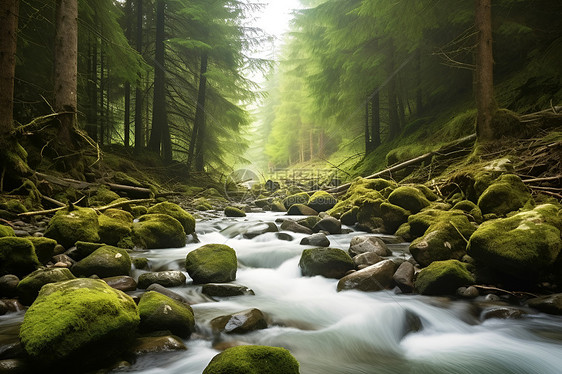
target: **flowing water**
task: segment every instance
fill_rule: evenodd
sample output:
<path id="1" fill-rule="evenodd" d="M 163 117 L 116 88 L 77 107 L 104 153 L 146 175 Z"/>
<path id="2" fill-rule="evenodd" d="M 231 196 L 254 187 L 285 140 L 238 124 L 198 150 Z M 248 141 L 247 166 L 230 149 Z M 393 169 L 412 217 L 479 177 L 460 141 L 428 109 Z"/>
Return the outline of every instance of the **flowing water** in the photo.
<path id="1" fill-rule="evenodd" d="M 151 354 L 140 357 L 128 372 L 199 374 L 219 351 L 214 349 L 210 321 L 215 317 L 256 307 L 267 315 L 269 327 L 249 334 L 221 336 L 222 341 L 278 346 L 288 348 L 299 362 L 301 374 L 385 373 L 562 373 L 562 318 L 532 312 L 520 319 L 489 319 L 481 323 L 476 302 L 454 301 L 444 298 L 396 294 L 392 291 L 368 293 L 353 291 L 336 292 L 337 280 L 301 276 L 298 263 L 303 247 L 298 243 L 306 235 L 289 233 L 294 240 L 281 240 L 273 233 L 267 233 L 250 240 L 236 234 L 259 221 L 274 221 L 280 214 L 258 213 L 239 219 L 222 218 L 199 221 L 197 228 L 200 243 L 189 243 L 186 248 L 144 251 L 138 255 L 149 258 L 153 271 L 182 269 L 186 254 L 204 244 L 213 243 L 227 244 L 236 250 L 240 265 L 235 283 L 254 289 L 255 296 L 241 296 L 211 300 L 200 294 L 200 287 L 189 284 L 172 290 L 200 303 L 193 305 L 198 332 L 185 342 L 189 350 L 180 352 Z M 347 250 L 351 238 L 355 233 L 330 236 L 331 246 Z M 407 256 L 404 245 L 391 245 L 395 256 Z M 0 324 L 11 325 L 5 316 Z M 22 317 L 18 314 L 13 317 L 16 321 Z"/>

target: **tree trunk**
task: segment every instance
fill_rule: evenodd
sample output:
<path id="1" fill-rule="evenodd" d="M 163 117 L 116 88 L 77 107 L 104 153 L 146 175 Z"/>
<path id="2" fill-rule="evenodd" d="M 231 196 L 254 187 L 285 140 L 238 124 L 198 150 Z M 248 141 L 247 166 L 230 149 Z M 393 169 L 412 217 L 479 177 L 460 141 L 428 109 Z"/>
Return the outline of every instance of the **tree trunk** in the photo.
<path id="1" fill-rule="evenodd" d="M 126 80 L 124 87 L 124 117 L 123 121 L 124 141 L 124 145 L 127 149 L 130 144 L 130 95 L 131 91 L 130 82 Z M 131 42 L 132 16 L 132 0 L 126 0 L 125 8 L 126 26 L 126 37 L 128 42 Z"/>
<path id="2" fill-rule="evenodd" d="M 476 72 L 475 83 L 476 87 L 477 121 L 477 135 L 479 140 L 490 140 L 494 138 L 492 120 L 496 107 L 493 92 L 493 64 L 492 41 L 491 8 L 491 0 L 475 0 L 475 16 L 476 27 L 478 31 L 478 37 L 476 61 Z"/>
<path id="3" fill-rule="evenodd" d="M 16 59 L 17 33 L 19 2 L 18 0 L 3 0 L 0 3 L 0 141 L 4 141 L 13 130 L 13 108 L 14 86 Z"/>
<path id="4" fill-rule="evenodd" d="M 89 45 L 88 52 L 89 50 L 87 76 L 88 74 L 87 90 L 89 103 L 88 108 L 86 131 L 93 140 L 97 142 L 97 120 L 98 122 L 97 110 L 97 36 L 90 32 L 89 39 Z"/>
<path id="5" fill-rule="evenodd" d="M 74 130 L 76 124 L 77 108 L 77 71 L 78 27 L 77 23 L 78 13 L 78 0 L 57 0 L 56 9 L 56 23 L 54 53 L 54 109 L 59 113 L 67 112 L 58 116 L 60 122 L 59 135 L 59 141 L 64 144 L 72 146 L 71 134 Z"/>
<path id="6" fill-rule="evenodd" d="M 143 94 L 141 88 L 142 76 L 139 74 L 135 92 L 135 123 L 134 127 L 135 131 L 135 151 L 137 154 L 141 152 L 144 147 L 144 131 L 142 117 L 142 110 Z M 136 0 L 137 23 L 136 28 L 136 49 L 138 53 L 142 55 L 142 33 L 143 15 L 142 4 L 143 0 Z"/>
<path id="7" fill-rule="evenodd" d="M 195 158 L 195 170 L 201 172 L 204 168 L 204 142 L 206 122 L 205 114 L 206 92 L 206 83 L 207 81 L 206 74 L 208 66 L 208 55 L 206 52 L 202 52 L 201 59 L 198 94 L 197 102 L 194 125 L 193 129 L 188 158 L 188 170 L 190 169 L 192 160 L 194 155 L 194 148 L 196 149 Z"/>
<path id="8" fill-rule="evenodd" d="M 310 129 L 309 132 L 309 151 L 310 153 L 309 160 L 312 160 L 314 156 L 314 144 L 313 129 Z"/>
<path id="9" fill-rule="evenodd" d="M 388 99 L 389 121 L 389 136 L 390 140 L 395 139 L 399 134 L 400 130 L 400 126 L 398 114 L 398 110 L 396 94 L 396 80 L 394 76 L 388 83 L 387 88 Z M 395 75 L 394 68 L 394 46 L 391 40 L 389 51 L 387 66 L 387 75 L 390 77 Z"/>
<path id="10" fill-rule="evenodd" d="M 103 50 L 103 42 L 100 46 L 100 77 L 99 100 L 99 105 L 100 115 L 99 128 L 98 141 L 100 145 L 104 145 L 105 141 L 105 131 L 106 127 L 107 119 L 106 115 L 104 115 L 104 91 L 106 84 L 106 80 L 104 75 L 105 67 L 105 62 Z"/>
<path id="11" fill-rule="evenodd" d="M 419 48 L 416 52 L 416 60 L 415 58 L 416 64 L 415 68 L 416 78 L 416 111 L 419 116 L 423 111 L 424 107 L 423 109 L 422 83 L 421 60 L 421 53 Z"/>
<path id="12" fill-rule="evenodd" d="M 365 141 L 365 153 L 366 155 L 372 151 L 372 145 L 370 132 L 369 121 L 369 115 L 370 117 L 369 108 L 369 100 L 366 100 L 365 105 L 365 122 L 364 127 L 365 135 L 364 133 Z"/>
<path id="13" fill-rule="evenodd" d="M 378 90 L 371 98 L 371 146 L 372 150 L 376 149 L 381 143 L 380 134 L 380 98 Z"/>

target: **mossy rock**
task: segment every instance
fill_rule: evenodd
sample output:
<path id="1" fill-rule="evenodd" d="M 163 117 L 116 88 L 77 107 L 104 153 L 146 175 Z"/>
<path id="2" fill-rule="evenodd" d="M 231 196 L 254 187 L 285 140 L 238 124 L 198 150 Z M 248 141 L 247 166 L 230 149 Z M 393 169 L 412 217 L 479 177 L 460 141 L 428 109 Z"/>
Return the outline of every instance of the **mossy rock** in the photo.
<path id="1" fill-rule="evenodd" d="M 74 251 L 72 251 L 69 255 L 74 261 L 79 261 L 93 253 L 97 249 L 106 245 L 107 244 L 101 243 L 95 243 L 78 241 L 75 245 L 76 247 Z"/>
<path id="2" fill-rule="evenodd" d="M 232 206 L 228 206 L 224 209 L 224 213 L 226 217 L 246 217 L 246 213 L 242 210 L 238 208 Z"/>
<path id="3" fill-rule="evenodd" d="M 187 339 L 195 329 L 195 322 L 192 309 L 188 306 L 160 293 L 153 291 L 148 291 L 142 295 L 138 306 L 140 317 L 140 329 L 145 332 L 168 331 L 182 338 Z"/>
<path id="4" fill-rule="evenodd" d="M 344 276 L 349 270 L 353 270 L 355 267 L 354 263 L 349 254 L 342 250 L 337 248 L 327 248 L 321 247 L 303 250 L 299 263 L 302 275 L 307 276 L 312 276 L 321 275 L 328 278 L 338 279 Z"/>
<path id="5" fill-rule="evenodd" d="M 358 220 L 357 216 L 358 216 L 359 207 L 355 206 L 353 207 L 342 214 L 340 219 L 343 225 L 353 226 Z"/>
<path id="6" fill-rule="evenodd" d="M 384 223 L 385 230 L 390 234 L 392 234 L 397 230 L 399 226 L 406 222 L 407 222 L 410 212 L 403 208 L 393 204 L 389 203 L 382 203 L 380 207 L 381 211 L 381 217 Z"/>
<path id="7" fill-rule="evenodd" d="M 132 214 L 120 209 L 108 209 L 98 217 L 100 242 L 110 245 L 117 245 L 121 239 L 131 234 L 133 223 L 133 218 Z"/>
<path id="8" fill-rule="evenodd" d="M 432 209 L 426 209 L 418 213 L 408 217 L 408 223 L 410 226 L 410 233 L 413 239 L 423 236 L 431 225 L 441 222 L 452 222 L 458 227 L 464 227 L 467 218 L 465 213 L 461 210 L 454 210 L 446 211 L 430 208 Z"/>
<path id="9" fill-rule="evenodd" d="M 525 185 L 518 176 L 511 174 L 505 174 L 500 177 L 484 191 L 478 200 L 478 205 L 483 215 L 490 214 L 495 214 L 499 216 L 505 216 L 508 212 L 516 211 L 524 207 L 528 202 L 532 200 L 531 194 Z"/>
<path id="10" fill-rule="evenodd" d="M 0 275 L 13 274 L 21 277 L 30 273 L 37 269 L 41 265 L 38 259 L 32 242 L 28 239 L 15 237 L 4 237 L 0 239 Z"/>
<path id="11" fill-rule="evenodd" d="M 148 214 L 166 214 L 174 218 L 180 222 L 183 227 L 185 232 L 187 235 L 191 234 L 195 232 L 195 220 L 192 215 L 176 204 L 168 202 L 162 202 L 153 206 L 148 209 Z"/>
<path id="12" fill-rule="evenodd" d="M 271 204 L 271 211 L 276 212 L 286 212 L 287 210 L 284 205 L 282 201 L 278 199 L 274 199 Z"/>
<path id="13" fill-rule="evenodd" d="M 413 186 L 420 191 L 421 192 L 422 192 L 426 199 L 430 201 L 431 202 L 438 200 L 439 197 L 428 187 L 422 184 L 417 184 Z"/>
<path id="14" fill-rule="evenodd" d="M 94 242 L 98 242 L 100 238 L 98 232 L 99 228 L 98 217 L 94 209 L 88 208 L 74 207 L 72 210 L 64 209 L 57 212 L 50 221 L 44 234 L 44 236 L 55 240 L 64 247 L 68 249 L 74 245 L 77 241 Z"/>
<path id="15" fill-rule="evenodd" d="M 186 269 L 194 283 L 227 283 L 235 280 L 238 265 L 237 261 L 236 252 L 229 246 L 221 244 L 208 244 L 194 250 L 187 254 L 185 263 Z"/>
<path id="16" fill-rule="evenodd" d="M 291 206 L 295 204 L 299 204 L 306 205 L 308 202 L 310 197 L 308 193 L 304 192 L 300 192 L 289 196 L 285 198 L 282 202 L 286 210 L 287 209 L 288 210 Z"/>
<path id="17" fill-rule="evenodd" d="M 557 207 L 551 204 L 541 205 L 530 211 L 521 212 L 510 217 L 484 222 L 471 237 L 467 249 L 468 254 L 474 258 L 479 266 L 483 266 L 492 270 L 498 276 L 507 280 L 511 280 L 527 282 L 534 282 L 543 274 L 549 270 L 549 266 L 553 265 L 559 255 L 562 248 L 562 240 L 560 236 L 561 218 Z"/>
<path id="18" fill-rule="evenodd" d="M 254 308 L 227 315 L 220 316 L 211 320 L 211 326 L 214 333 L 239 334 L 245 334 L 257 330 L 267 328 L 267 323 L 264 314 L 259 309 Z"/>
<path id="19" fill-rule="evenodd" d="M 14 237 L 16 236 L 13 228 L 9 226 L 5 225 L 0 225 L 0 238 L 3 237 Z"/>
<path id="20" fill-rule="evenodd" d="M 357 213 L 357 221 L 361 224 L 371 224 L 376 221 L 379 221 L 382 216 L 381 205 L 386 201 L 378 197 L 378 199 L 362 199 L 361 201 L 357 201 L 358 206 Z"/>
<path id="21" fill-rule="evenodd" d="M 253 345 L 244 345 L 229 348 L 214 357 L 204 370 L 202 374 L 262 374 L 266 373 L 271 374 L 299 374 L 299 364 L 289 351 L 283 348 Z"/>
<path id="22" fill-rule="evenodd" d="M 15 199 L 11 199 L 6 202 L 6 207 L 8 211 L 18 214 L 27 212 L 27 208 L 25 206 L 21 201 Z"/>
<path id="23" fill-rule="evenodd" d="M 414 187 L 408 186 L 402 186 L 397 188 L 389 195 L 388 200 L 392 204 L 393 204 L 403 208 L 413 213 L 417 213 L 424 208 L 429 206 L 430 202 L 420 190 Z"/>
<path id="24" fill-rule="evenodd" d="M 360 195 L 366 192 L 371 191 L 382 191 L 388 188 L 393 189 L 397 187 L 397 185 L 395 182 L 387 180 L 380 178 L 372 179 L 362 178 L 360 177 L 352 182 L 345 195 L 344 194 L 344 199 L 348 199 L 354 195 Z"/>
<path id="25" fill-rule="evenodd" d="M 96 275 L 101 278 L 106 278 L 121 275 L 129 275 L 131 268 L 131 260 L 129 255 L 126 250 L 120 248 L 109 246 L 102 246 L 89 255 L 72 266 L 72 271 L 76 276 L 83 277 L 89 277 L 93 275 Z"/>
<path id="26" fill-rule="evenodd" d="M 133 339 L 140 320 L 137 307 L 132 298 L 120 291 L 113 289 L 101 280 L 81 278 L 62 282 L 47 284 L 42 287 L 36 300 L 26 312 L 20 331 L 20 337 L 23 348 L 32 360 L 40 364 L 56 364 L 58 371 L 66 371 L 65 368 L 70 368 L 84 370 L 90 366 L 96 366 L 100 362 L 106 363 L 124 351 Z"/>
<path id="27" fill-rule="evenodd" d="M 470 215 L 473 219 L 473 221 L 479 224 L 483 222 L 483 217 L 482 212 L 478 206 L 474 203 L 471 201 L 467 200 L 463 200 L 455 204 L 452 209 L 455 210 L 461 210 L 465 212 Z"/>
<path id="28" fill-rule="evenodd" d="M 323 212 L 328 210 L 334 207 L 337 202 L 337 200 L 334 196 L 329 193 L 325 191 L 316 191 L 310 198 L 307 205 L 311 208 L 318 212 Z"/>
<path id="29" fill-rule="evenodd" d="M 136 205 L 136 206 L 131 207 L 131 212 L 134 218 L 137 218 L 143 215 L 147 214 L 148 208 L 144 206 L 140 205 Z"/>
<path id="30" fill-rule="evenodd" d="M 77 278 L 66 268 L 46 268 L 44 269 L 38 269 L 27 276 L 20 281 L 17 287 L 17 291 L 20 301 L 25 305 L 31 305 L 36 298 L 41 288 L 46 284 L 59 282 Z"/>
<path id="31" fill-rule="evenodd" d="M 37 237 L 29 236 L 25 238 L 29 240 L 33 243 L 37 257 L 42 264 L 45 264 L 51 260 L 54 253 L 57 242 L 52 239 L 44 237 Z"/>
<path id="32" fill-rule="evenodd" d="M 137 258 L 132 258 L 132 263 L 136 269 L 148 270 L 149 268 L 149 262 L 147 258 L 145 257 L 135 257 Z"/>
<path id="33" fill-rule="evenodd" d="M 169 215 L 163 214 L 147 214 L 140 217 L 133 225 L 132 239 L 136 246 L 149 249 L 172 248 L 180 248 L 185 246 L 186 242 L 186 234 L 182 225 L 178 220 Z"/>
<path id="34" fill-rule="evenodd" d="M 467 286 L 473 284 L 475 280 L 471 273 L 467 269 L 467 265 L 457 260 L 447 260 L 445 261 L 436 261 L 420 271 L 415 282 L 415 287 L 418 292 L 425 295 L 453 295 L 458 287 Z"/>
<path id="35" fill-rule="evenodd" d="M 101 206 L 109 204 L 115 200 L 121 198 L 118 194 L 110 190 L 106 185 L 102 185 L 96 189 L 95 195 L 88 199 L 89 205 L 92 206 Z"/>
<path id="36" fill-rule="evenodd" d="M 297 223 L 308 228 L 312 230 L 313 228 L 321 219 L 319 216 L 310 216 L 305 218 L 304 218 L 297 221 Z"/>
<path id="37" fill-rule="evenodd" d="M 288 209 L 287 214 L 290 215 L 302 215 L 315 216 L 319 213 L 313 209 L 303 204 L 294 204 Z"/>

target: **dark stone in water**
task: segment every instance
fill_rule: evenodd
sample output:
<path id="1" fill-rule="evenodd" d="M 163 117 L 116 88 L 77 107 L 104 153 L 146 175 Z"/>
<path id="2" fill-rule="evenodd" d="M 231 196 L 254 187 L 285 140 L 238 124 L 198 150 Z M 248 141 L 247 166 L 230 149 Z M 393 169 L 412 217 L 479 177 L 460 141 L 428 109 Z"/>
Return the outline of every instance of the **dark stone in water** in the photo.
<path id="1" fill-rule="evenodd" d="M 528 314 L 526 311 L 519 308 L 513 307 L 508 307 L 499 306 L 495 307 L 492 307 L 485 310 L 481 313 L 480 319 L 483 321 L 494 318 L 501 319 L 519 319 Z"/>
<path id="2" fill-rule="evenodd" d="M 137 283 L 132 277 L 128 276 L 114 276 L 116 277 L 103 278 L 102 280 L 106 282 L 110 286 L 115 289 L 117 289 L 125 292 L 130 291 L 134 291 L 137 287 Z"/>
<path id="3" fill-rule="evenodd" d="M 277 238 L 277 239 L 285 241 L 292 241 L 294 239 L 290 234 L 280 232 L 275 234 L 275 235 Z"/>
<path id="4" fill-rule="evenodd" d="M 181 339 L 177 337 L 172 335 L 167 336 L 145 337 L 137 338 L 132 349 L 133 353 L 137 355 L 149 353 L 162 352 L 178 351 L 187 350 L 187 348 Z"/>
<path id="5" fill-rule="evenodd" d="M 160 271 L 162 272 L 145 273 L 139 276 L 138 281 L 138 287 L 144 289 L 155 283 L 160 285 L 164 287 L 178 287 L 184 285 L 187 279 L 185 275 L 180 271 Z"/>
<path id="6" fill-rule="evenodd" d="M 17 286 L 20 280 L 16 275 L 8 274 L 0 277 L 0 297 L 14 297 L 17 293 Z"/>
<path id="7" fill-rule="evenodd" d="M 300 244 L 303 245 L 309 245 L 321 247 L 329 247 L 330 243 L 329 239 L 327 238 L 325 234 L 321 233 L 317 233 L 310 236 L 305 237 L 301 240 Z"/>
<path id="8" fill-rule="evenodd" d="M 224 297 L 234 296 L 249 295 L 255 295 L 253 291 L 247 287 L 242 285 L 232 284 L 204 284 L 201 292 L 209 296 Z"/>
<path id="9" fill-rule="evenodd" d="M 228 334 L 232 333 L 235 334 L 242 334 L 261 329 L 267 328 L 267 323 L 263 314 L 259 309 L 254 308 L 229 315 L 221 316 L 211 320 L 211 325 L 215 332 L 224 332 Z"/>
<path id="10" fill-rule="evenodd" d="M 155 291 L 160 293 L 171 298 L 172 299 L 187 305 L 191 305 L 187 298 L 175 292 L 170 290 L 159 284 L 154 283 L 149 286 L 146 290 L 147 291 Z"/>

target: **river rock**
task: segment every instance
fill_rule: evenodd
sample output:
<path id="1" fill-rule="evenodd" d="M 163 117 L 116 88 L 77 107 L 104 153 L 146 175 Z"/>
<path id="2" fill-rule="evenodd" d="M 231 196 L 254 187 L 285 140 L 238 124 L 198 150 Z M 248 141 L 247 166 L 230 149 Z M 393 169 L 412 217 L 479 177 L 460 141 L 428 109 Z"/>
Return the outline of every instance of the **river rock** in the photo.
<path id="1" fill-rule="evenodd" d="M 380 206 L 381 215 L 385 230 L 389 234 L 393 234 L 397 230 L 399 226 L 406 222 L 410 213 L 409 211 L 399 206 L 389 203 L 382 203 Z"/>
<path id="2" fill-rule="evenodd" d="M 227 283 L 236 280 L 237 264 L 236 252 L 231 247 L 221 244 L 207 244 L 189 253 L 186 258 L 186 269 L 194 283 Z"/>
<path id="3" fill-rule="evenodd" d="M 117 245 L 121 239 L 127 236 L 132 232 L 133 220 L 132 214 L 121 209 L 108 209 L 98 216 L 99 230 L 100 241 L 109 245 Z"/>
<path id="4" fill-rule="evenodd" d="M 379 262 L 385 260 L 375 252 L 366 252 L 355 256 L 353 258 L 354 263 L 358 269 L 362 269 L 369 266 L 373 265 Z"/>
<path id="5" fill-rule="evenodd" d="M 353 261 L 349 255 L 341 249 L 333 248 L 313 248 L 303 250 L 299 263 L 302 275 L 307 276 L 312 276 L 321 275 L 325 277 L 338 279 L 344 276 L 349 271 L 355 268 Z"/>
<path id="6" fill-rule="evenodd" d="M 183 351 L 187 350 L 187 348 L 181 339 L 175 336 L 171 335 L 167 335 L 165 336 L 156 336 L 140 337 L 136 339 L 133 346 L 132 351 L 135 355 L 140 355 L 150 353 L 166 352 L 179 351 Z"/>
<path id="7" fill-rule="evenodd" d="M 254 345 L 242 345 L 229 348 L 215 356 L 204 370 L 203 374 L 246 373 L 289 374 L 299 374 L 299 364 L 289 351 L 283 348 Z"/>
<path id="8" fill-rule="evenodd" d="M 356 289 L 363 291 L 379 291 L 385 289 L 391 289 L 393 286 L 393 275 L 396 269 L 396 266 L 392 260 L 385 260 L 345 276 L 338 281 L 337 290 L 338 292 L 343 290 Z"/>
<path id="9" fill-rule="evenodd" d="M 351 226 L 355 224 L 358 220 L 357 215 L 360 207 L 354 206 L 342 214 L 340 220 L 343 225 Z"/>
<path id="10" fill-rule="evenodd" d="M 317 212 L 313 209 L 303 204 L 294 204 L 288 209 L 287 214 L 290 215 L 299 215 L 314 216 L 318 215 L 318 212 Z"/>
<path id="11" fill-rule="evenodd" d="M 5 225 L 0 225 L 0 238 L 5 237 L 15 237 L 16 235 L 13 228 L 9 226 Z"/>
<path id="12" fill-rule="evenodd" d="M 369 252 L 373 252 L 381 256 L 389 256 L 393 254 L 388 248 L 385 242 L 381 238 L 374 236 L 360 235 L 362 236 L 356 236 L 351 239 L 350 244 L 349 253 L 351 256 L 355 256 L 359 254 Z"/>
<path id="13" fill-rule="evenodd" d="M 175 292 L 170 290 L 159 284 L 155 283 L 153 283 L 145 290 L 148 291 L 154 291 L 162 294 L 174 300 L 184 304 L 189 305 L 191 304 L 187 298 Z"/>
<path id="14" fill-rule="evenodd" d="M 393 280 L 403 293 L 411 293 L 414 288 L 414 280 L 415 268 L 410 262 L 406 261 L 401 264 L 396 271 L 393 276 Z"/>
<path id="15" fill-rule="evenodd" d="M 267 323 L 264 314 L 258 309 L 254 308 L 232 314 L 218 317 L 211 320 L 211 325 L 214 331 L 219 332 L 223 332 L 229 334 L 243 334 L 260 329 L 264 329 L 267 328 Z"/>
<path id="16" fill-rule="evenodd" d="M 461 297 L 468 299 L 473 299 L 479 296 L 481 294 L 480 293 L 477 288 L 473 286 L 468 286 L 470 287 L 461 287 L 457 289 L 456 294 Z"/>
<path id="17" fill-rule="evenodd" d="M 131 260 L 129 255 L 125 249 L 109 246 L 103 246 L 94 251 L 93 253 L 73 265 L 71 269 L 73 274 L 80 277 L 88 277 L 96 274 L 99 278 L 104 278 L 122 275 L 129 275 L 131 268 Z"/>
<path id="18" fill-rule="evenodd" d="M 513 174 L 504 174 L 494 181 L 482 194 L 478 200 L 478 206 L 481 210 L 482 214 L 494 214 L 498 216 L 504 216 L 508 213 L 522 208 L 528 201 L 532 199 L 530 192 L 518 176 Z"/>
<path id="19" fill-rule="evenodd" d="M 132 239 L 136 246 L 147 249 L 170 248 L 181 248 L 185 246 L 186 242 L 186 234 L 182 225 L 179 221 L 170 215 L 162 214 L 147 214 L 140 217 L 133 225 Z"/>
<path id="20" fill-rule="evenodd" d="M 0 277 L 0 298 L 8 297 L 12 297 L 16 296 L 17 292 L 17 286 L 20 280 L 16 275 L 12 274 L 7 274 Z"/>
<path id="21" fill-rule="evenodd" d="M 36 298 L 40 290 L 45 284 L 74 279 L 77 278 L 66 268 L 45 268 L 43 269 L 38 269 L 27 276 L 20 281 L 17 287 L 17 292 L 21 302 L 26 305 L 31 305 Z"/>
<path id="22" fill-rule="evenodd" d="M 161 285 L 164 287 L 176 287 L 183 286 L 186 282 L 186 276 L 180 271 L 162 271 L 158 272 L 152 272 L 141 274 L 138 279 L 138 287 L 142 289 L 146 289 L 152 284 L 156 283 Z"/>
<path id="23" fill-rule="evenodd" d="M 307 192 L 302 192 L 300 193 L 294 194 L 287 197 L 282 201 L 283 205 L 288 211 L 290 207 L 295 204 L 306 205 L 308 202 L 310 197 Z"/>
<path id="24" fill-rule="evenodd" d="M 505 306 L 497 306 L 495 307 L 491 307 L 487 308 L 482 312 L 480 316 L 480 320 L 483 321 L 494 318 L 497 319 L 519 319 L 523 317 L 528 314 L 526 311 L 520 308 Z"/>
<path id="25" fill-rule="evenodd" d="M 317 233 L 303 238 L 300 243 L 302 245 L 310 245 L 320 247 L 329 247 L 330 243 L 329 239 L 327 238 L 325 234 L 321 233 Z"/>
<path id="26" fill-rule="evenodd" d="M 192 308 L 155 291 L 147 291 L 141 298 L 138 306 L 140 315 L 140 327 L 141 331 L 149 332 L 162 331 L 169 331 L 173 334 L 183 338 L 188 338 L 195 329 L 195 323 Z"/>
<path id="27" fill-rule="evenodd" d="M 425 295 L 452 295 L 459 287 L 473 284 L 475 280 L 471 273 L 467 270 L 466 265 L 457 260 L 447 260 L 445 261 L 436 261 L 420 271 L 415 282 L 415 287 L 418 292 Z"/>
<path id="28" fill-rule="evenodd" d="M 36 255 L 34 247 L 31 241 L 27 239 L 15 237 L 2 237 L 0 240 L 0 275 L 11 274 L 17 275 L 19 277 L 27 275 L 36 269 L 41 265 Z"/>
<path id="29" fill-rule="evenodd" d="M 334 207 L 337 202 L 337 200 L 334 196 L 329 193 L 325 191 L 316 191 L 310 198 L 307 204 L 308 206 L 318 212 L 324 212 Z"/>
<path id="30" fill-rule="evenodd" d="M 6 359 L 0 360 L 0 373 L 12 374 L 29 373 L 34 372 L 30 365 L 27 361 L 19 358 L 14 358 L 12 359 Z"/>
<path id="31" fill-rule="evenodd" d="M 341 222 L 335 218 L 330 216 L 327 216 L 319 221 L 313 228 L 313 231 L 316 232 L 325 231 L 331 234 L 340 234 L 341 232 Z"/>
<path id="32" fill-rule="evenodd" d="M 226 217 L 246 217 L 246 213 L 242 210 L 238 208 L 232 206 L 228 206 L 224 209 L 224 213 Z"/>
<path id="33" fill-rule="evenodd" d="M 402 186 L 395 189 L 388 197 L 388 201 L 393 204 L 413 213 L 417 213 L 424 208 L 430 205 L 430 202 L 420 190 L 414 187 L 410 186 Z"/>
<path id="34" fill-rule="evenodd" d="M 531 299 L 527 301 L 528 306 L 536 309 L 542 312 L 550 314 L 558 315 L 562 315 L 562 292 L 557 294 L 549 295 Z"/>
<path id="35" fill-rule="evenodd" d="M 241 285 L 233 284 L 205 284 L 202 288 L 202 293 L 212 297 L 226 297 L 248 295 L 254 295 L 254 291 L 245 286 Z"/>
<path id="36" fill-rule="evenodd" d="M 69 268 L 73 266 L 73 265 L 77 262 L 68 256 L 69 255 L 63 254 L 59 254 L 61 255 L 56 255 L 52 258 L 54 263 L 55 263 L 54 267 L 64 267 Z"/>
<path id="37" fill-rule="evenodd" d="M 468 200 L 464 200 L 455 204 L 452 208 L 452 210 L 461 210 L 467 213 L 471 217 L 471 220 L 479 224 L 483 222 L 483 215 L 481 209 L 473 202 Z"/>
<path id="38" fill-rule="evenodd" d="M 313 231 L 307 227 L 303 226 L 296 222 L 291 220 L 284 220 L 281 225 L 281 230 L 291 231 L 291 232 L 307 234 L 309 235 L 313 234 Z"/>
<path id="39" fill-rule="evenodd" d="M 147 214 L 165 214 L 170 216 L 174 218 L 179 221 L 182 226 L 184 230 L 185 234 L 189 235 L 195 232 L 195 220 L 191 214 L 186 211 L 178 205 L 170 202 L 161 202 L 147 209 Z"/>
<path id="40" fill-rule="evenodd" d="M 52 258 L 54 254 L 57 243 L 55 240 L 44 237 L 39 237 L 29 236 L 25 238 L 30 240 L 33 244 L 39 262 L 43 264 L 47 264 Z"/>
<path id="41" fill-rule="evenodd" d="M 315 225 L 322 219 L 320 216 L 318 216 L 312 215 L 314 216 L 309 216 L 305 218 L 297 220 L 297 223 L 308 228 L 312 230 Z"/>
<path id="42" fill-rule="evenodd" d="M 100 238 L 98 233 L 99 229 L 98 217 L 96 211 L 90 208 L 74 207 L 69 210 L 69 208 L 60 210 L 56 213 L 50 221 L 44 234 L 47 237 L 55 240 L 66 248 L 72 247 L 77 241 L 98 242 Z"/>
<path id="43" fill-rule="evenodd" d="M 135 291 L 137 288 L 137 283 L 132 277 L 128 276 L 115 276 L 113 277 L 103 278 L 102 280 L 107 283 L 110 287 L 124 292 Z"/>
<path id="44" fill-rule="evenodd" d="M 286 212 L 287 210 L 282 202 L 278 199 L 274 199 L 271 204 L 271 210 L 274 212 Z"/>
<path id="45" fill-rule="evenodd" d="M 79 261 L 93 253 L 97 249 L 108 244 L 100 243 L 93 243 L 89 242 L 77 241 L 74 247 L 65 252 L 65 254 L 71 257 L 74 261 Z"/>
<path id="46" fill-rule="evenodd" d="M 252 239 L 257 236 L 270 232 L 278 232 L 279 230 L 277 226 L 274 222 L 261 222 L 259 223 L 251 226 L 243 233 L 243 237 L 247 239 Z"/>
<path id="47" fill-rule="evenodd" d="M 132 298 L 121 292 L 110 287 L 104 282 L 100 280 L 82 278 L 44 285 L 36 300 L 26 312 L 20 331 L 21 342 L 26 352 L 33 361 L 48 366 L 41 369 L 46 372 L 51 364 L 56 365 L 58 372 L 64 372 L 71 368 L 85 370 L 91 366 L 96 366 L 100 363 L 107 362 L 121 353 L 133 339 L 140 320 L 137 307 Z"/>

